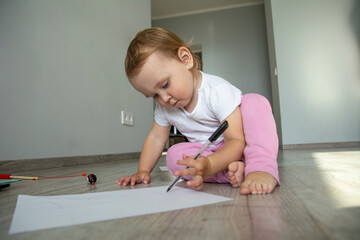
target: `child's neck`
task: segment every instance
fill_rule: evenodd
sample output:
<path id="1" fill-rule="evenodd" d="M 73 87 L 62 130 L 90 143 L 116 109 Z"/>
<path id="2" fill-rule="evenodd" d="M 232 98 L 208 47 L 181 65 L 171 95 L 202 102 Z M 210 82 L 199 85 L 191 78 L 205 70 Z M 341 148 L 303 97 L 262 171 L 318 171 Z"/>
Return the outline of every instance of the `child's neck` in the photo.
<path id="1" fill-rule="evenodd" d="M 191 113 L 195 108 L 197 104 L 198 100 L 198 89 L 200 88 L 202 81 L 202 73 L 201 75 L 200 71 L 196 71 L 193 75 L 194 79 L 193 84 L 194 82 L 194 87 L 193 96 L 191 102 L 184 108 L 187 112 Z"/>

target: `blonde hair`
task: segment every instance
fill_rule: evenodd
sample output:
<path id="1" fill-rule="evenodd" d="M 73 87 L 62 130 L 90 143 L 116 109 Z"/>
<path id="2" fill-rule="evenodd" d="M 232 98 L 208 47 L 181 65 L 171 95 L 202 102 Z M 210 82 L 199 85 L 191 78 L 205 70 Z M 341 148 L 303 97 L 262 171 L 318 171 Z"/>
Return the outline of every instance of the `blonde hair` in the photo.
<path id="1" fill-rule="evenodd" d="M 158 51 L 170 57 L 176 58 L 177 60 L 181 61 L 178 56 L 178 49 L 181 47 L 186 47 L 190 52 L 193 58 L 193 67 L 190 69 L 193 73 L 201 68 L 201 64 L 198 57 L 191 51 L 190 47 L 190 43 L 185 42 L 175 34 L 165 29 L 161 28 L 153 27 L 140 31 L 131 42 L 128 48 L 126 57 L 125 62 L 125 71 L 128 78 L 137 74 L 147 59 L 153 52 Z"/>

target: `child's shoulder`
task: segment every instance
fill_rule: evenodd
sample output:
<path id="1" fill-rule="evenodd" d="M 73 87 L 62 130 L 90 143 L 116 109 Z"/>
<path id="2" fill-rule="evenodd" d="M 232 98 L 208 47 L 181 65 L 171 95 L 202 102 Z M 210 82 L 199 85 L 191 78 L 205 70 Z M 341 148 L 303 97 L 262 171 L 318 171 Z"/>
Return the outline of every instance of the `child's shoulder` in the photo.
<path id="1" fill-rule="evenodd" d="M 202 87 L 205 92 L 209 91 L 212 92 L 220 91 L 224 91 L 225 95 L 227 91 L 242 91 L 236 87 L 228 81 L 221 77 L 214 75 L 203 73 L 202 83 Z"/>
<path id="2" fill-rule="evenodd" d="M 214 87 L 220 84 L 231 84 L 228 81 L 223 78 L 218 76 L 205 73 L 202 72 L 202 80 L 204 85 L 211 85 L 209 86 Z"/>

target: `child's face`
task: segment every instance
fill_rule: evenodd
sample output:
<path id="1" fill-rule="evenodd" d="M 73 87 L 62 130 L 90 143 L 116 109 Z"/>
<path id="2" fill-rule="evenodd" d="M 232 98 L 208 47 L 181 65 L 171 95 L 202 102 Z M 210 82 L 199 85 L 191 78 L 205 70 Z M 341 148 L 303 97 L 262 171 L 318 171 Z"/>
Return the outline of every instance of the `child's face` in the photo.
<path id="1" fill-rule="evenodd" d="M 162 106 L 168 108 L 181 107 L 186 109 L 187 106 L 194 101 L 193 96 L 196 90 L 196 82 L 189 68 L 192 68 L 193 60 L 191 54 L 186 48 L 180 48 L 178 54 L 178 55 L 183 62 L 158 52 L 155 52 L 150 55 L 143 66 L 137 74 L 129 79 L 134 88 L 147 97 L 152 97 Z"/>

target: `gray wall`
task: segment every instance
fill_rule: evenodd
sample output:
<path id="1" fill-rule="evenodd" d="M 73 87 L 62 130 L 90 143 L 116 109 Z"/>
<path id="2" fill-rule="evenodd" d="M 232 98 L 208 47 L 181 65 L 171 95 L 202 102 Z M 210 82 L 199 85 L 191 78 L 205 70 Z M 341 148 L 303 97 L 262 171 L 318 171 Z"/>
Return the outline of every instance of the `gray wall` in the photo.
<path id="1" fill-rule="evenodd" d="M 121 153 L 137 152 L 141 151 L 142 144 L 152 124 L 152 101 L 147 100 L 133 89 L 125 77 L 123 64 L 128 44 L 138 31 L 151 26 L 150 0 L 127 1 L 65 0 L 1 0 L 0 5 L 0 160 L 7 160 Z M 134 113 L 135 127 L 121 125 L 120 120 L 121 109 Z"/>
<path id="2" fill-rule="evenodd" d="M 185 16 L 152 21 L 153 26 L 163 27 L 172 31 L 186 41 L 192 40 L 192 44 L 201 44 L 203 52 L 204 73 L 205 72 L 223 77 L 246 93 L 256 92 L 263 95 L 271 101 L 271 95 L 266 29 L 264 4 L 247 7 L 241 7 L 232 9 Z"/>
<path id="3" fill-rule="evenodd" d="M 354 0 L 324 0 L 304 1 L 272 0 L 265 1 L 265 5 L 269 4 L 273 23 L 274 42 L 270 44 L 270 51 L 274 66 L 269 68 L 264 5 L 247 7 L 153 21 L 153 26 L 161 26 L 173 31 L 186 40 L 193 40 L 193 44 L 203 44 L 204 71 L 223 76 L 245 92 L 256 92 L 264 95 L 272 100 L 274 111 L 278 126 L 278 131 L 282 145 L 321 143 L 354 142 L 360 141 L 360 13 L 360 1 Z M 278 76 L 274 77 L 274 68 L 277 64 Z M 270 72 L 273 78 L 270 85 Z"/>
<path id="4" fill-rule="evenodd" d="M 127 1 L 61 0 L 0 0 L 0 160 L 4 160 L 139 152 L 152 123 L 152 100 L 147 100 L 132 88 L 125 77 L 123 66 L 126 49 L 133 36 L 141 29 L 150 27 L 150 0 Z M 283 143 L 291 144 L 360 141 L 360 36 L 359 1 L 324 0 L 304 1 L 272 0 L 276 60 L 279 72 L 278 81 Z M 259 92 L 270 99 L 270 82 L 263 5 L 248 7 L 156 21 L 154 25 L 162 25 L 177 33 L 186 40 L 193 40 L 193 44 L 203 44 L 204 71 L 225 77 L 245 92 Z M 135 127 L 128 127 L 120 124 L 120 110 L 134 112 Z"/>
<path id="5" fill-rule="evenodd" d="M 271 4 L 273 20 L 279 91 L 283 144 L 323 143 L 360 141 L 360 14 L 360 0 L 311 0 L 303 1 L 271 0 Z"/>

